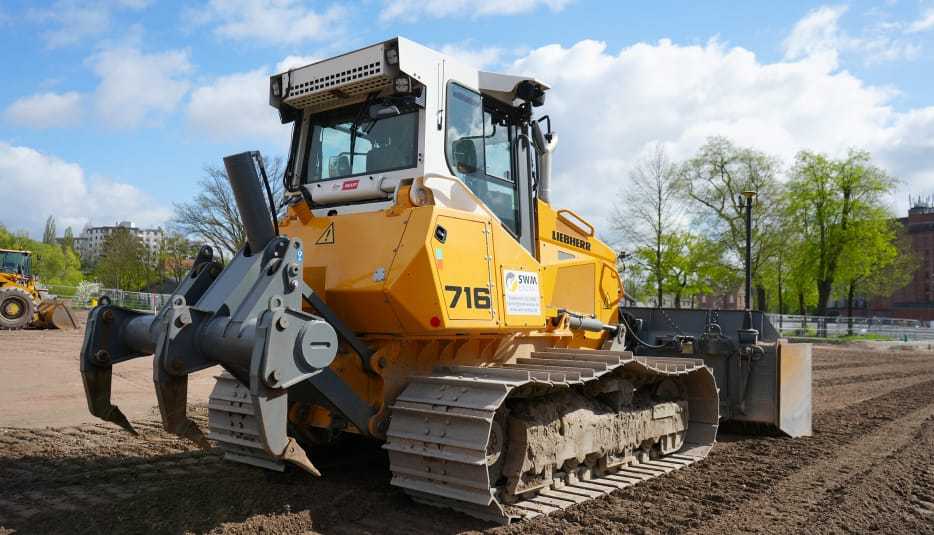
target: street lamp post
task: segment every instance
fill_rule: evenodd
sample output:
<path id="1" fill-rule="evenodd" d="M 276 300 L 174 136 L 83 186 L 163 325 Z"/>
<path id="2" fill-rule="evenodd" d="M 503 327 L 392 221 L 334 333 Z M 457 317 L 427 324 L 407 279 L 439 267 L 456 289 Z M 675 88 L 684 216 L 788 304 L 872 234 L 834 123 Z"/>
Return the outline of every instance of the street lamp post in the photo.
<path id="1" fill-rule="evenodd" d="M 748 190 L 742 192 L 743 201 L 745 208 L 745 228 L 746 232 L 745 255 L 745 302 L 743 328 L 738 332 L 740 343 L 753 344 L 757 343 L 758 331 L 753 326 L 751 311 L 752 289 L 751 248 L 752 218 L 752 204 L 757 192 Z"/>

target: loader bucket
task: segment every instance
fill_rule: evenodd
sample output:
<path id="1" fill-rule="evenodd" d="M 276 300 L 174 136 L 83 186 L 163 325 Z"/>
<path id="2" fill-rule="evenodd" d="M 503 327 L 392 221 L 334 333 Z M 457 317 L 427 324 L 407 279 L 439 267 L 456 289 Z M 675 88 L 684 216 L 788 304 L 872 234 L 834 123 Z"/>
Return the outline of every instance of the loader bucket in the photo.
<path id="1" fill-rule="evenodd" d="M 78 328 L 78 324 L 71 311 L 63 301 L 56 299 L 49 299 L 41 302 L 38 309 L 38 318 L 33 324 L 34 327 L 45 329 L 74 330 Z"/>

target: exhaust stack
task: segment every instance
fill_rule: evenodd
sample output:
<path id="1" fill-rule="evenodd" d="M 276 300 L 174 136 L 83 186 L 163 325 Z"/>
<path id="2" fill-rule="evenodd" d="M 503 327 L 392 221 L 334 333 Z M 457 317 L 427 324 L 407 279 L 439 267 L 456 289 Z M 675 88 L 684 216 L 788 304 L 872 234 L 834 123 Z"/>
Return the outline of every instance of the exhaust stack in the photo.
<path id="1" fill-rule="evenodd" d="M 257 167 L 262 162 L 258 152 L 245 152 L 238 154 L 224 157 L 224 164 L 250 248 L 251 253 L 263 250 L 268 243 L 277 235 L 269 208 L 266 202 Z"/>
<path id="2" fill-rule="evenodd" d="M 539 155 L 538 182 L 538 197 L 543 201 L 550 202 L 550 189 L 552 161 L 553 152 L 556 148 L 558 141 L 557 133 L 551 132 L 543 133 L 540 125 L 538 121 L 531 121 L 533 142 Z"/>

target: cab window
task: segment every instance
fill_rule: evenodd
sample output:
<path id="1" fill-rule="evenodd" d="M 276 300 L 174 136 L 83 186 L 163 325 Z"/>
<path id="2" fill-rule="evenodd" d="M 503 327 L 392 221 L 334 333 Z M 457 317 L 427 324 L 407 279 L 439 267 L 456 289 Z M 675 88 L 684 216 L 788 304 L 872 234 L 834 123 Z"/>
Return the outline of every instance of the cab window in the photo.
<path id="1" fill-rule="evenodd" d="M 417 161 L 418 112 L 413 110 L 379 119 L 372 119 L 366 116 L 363 104 L 319 115 L 313 118 L 308 152 L 309 156 L 305 180 L 306 183 L 416 167 Z"/>
<path id="2" fill-rule="evenodd" d="M 446 154 L 449 168 L 479 198 L 493 211 L 506 227 L 518 236 L 519 232 L 516 185 L 514 179 L 512 141 L 514 134 L 505 114 L 497 112 L 495 108 L 489 105 L 485 108 L 481 95 L 452 82 L 447 89 L 447 111 Z"/>

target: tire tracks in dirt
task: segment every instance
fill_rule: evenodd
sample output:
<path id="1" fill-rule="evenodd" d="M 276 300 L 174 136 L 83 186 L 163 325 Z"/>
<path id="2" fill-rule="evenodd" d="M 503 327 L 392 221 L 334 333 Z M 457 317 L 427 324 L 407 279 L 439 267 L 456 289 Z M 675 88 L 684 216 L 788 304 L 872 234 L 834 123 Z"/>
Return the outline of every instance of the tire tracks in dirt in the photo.
<path id="1" fill-rule="evenodd" d="M 829 388 L 814 388 L 813 399 L 814 415 L 842 409 L 848 406 L 865 401 L 878 396 L 880 392 L 886 392 L 896 389 L 905 388 L 934 379 L 934 372 L 917 374 L 911 376 L 850 383 Z"/>
<path id="2" fill-rule="evenodd" d="M 897 462 L 907 460 L 910 466 L 918 459 L 930 460 L 930 452 L 918 447 L 921 425 L 934 416 L 934 403 L 915 410 L 880 427 L 862 438 L 840 447 L 833 455 L 810 464 L 774 485 L 767 492 L 703 526 L 702 533 L 729 532 L 733 533 L 796 532 L 820 533 L 841 531 L 843 526 L 827 521 L 827 514 L 840 500 L 841 494 L 855 495 L 854 489 L 871 490 L 878 502 L 887 502 L 881 494 L 900 492 L 890 486 L 895 480 L 884 484 L 874 473 L 892 469 Z M 880 506 L 861 503 L 856 507 L 844 508 L 851 513 L 847 519 L 847 529 L 874 532 L 882 530 L 901 533 L 920 533 L 923 526 L 916 521 L 906 525 L 904 516 Z M 894 500 L 900 509 L 909 508 L 909 499 Z"/>
<path id="3" fill-rule="evenodd" d="M 868 532 L 912 533 L 921 535 L 934 533 L 934 465 L 934 418 L 928 418 L 909 441 L 867 471 L 833 489 L 815 508 L 818 513 L 812 514 L 807 523 L 809 530 L 815 533 L 838 533 L 857 526 Z"/>
<path id="4" fill-rule="evenodd" d="M 883 373 L 868 373 L 863 375 L 832 377 L 816 380 L 813 383 L 813 387 L 819 389 L 860 383 L 880 381 L 890 379 L 898 379 L 910 377 L 914 377 L 919 375 L 934 376 L 934 371 L 922 368 L 921 369 L 910 371 L 894 371 Z"/>

